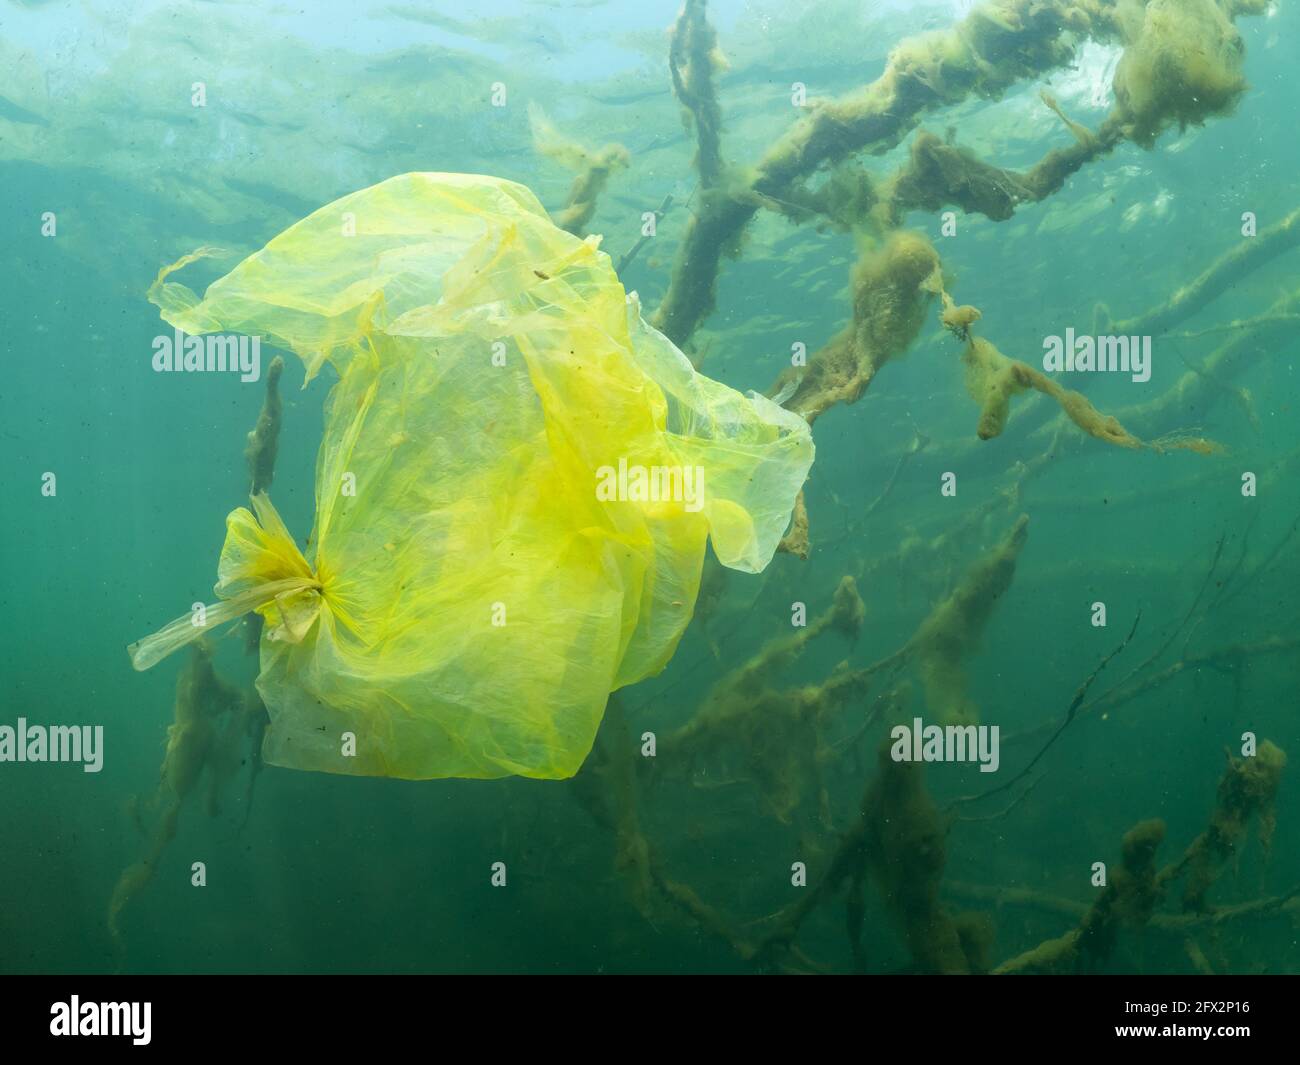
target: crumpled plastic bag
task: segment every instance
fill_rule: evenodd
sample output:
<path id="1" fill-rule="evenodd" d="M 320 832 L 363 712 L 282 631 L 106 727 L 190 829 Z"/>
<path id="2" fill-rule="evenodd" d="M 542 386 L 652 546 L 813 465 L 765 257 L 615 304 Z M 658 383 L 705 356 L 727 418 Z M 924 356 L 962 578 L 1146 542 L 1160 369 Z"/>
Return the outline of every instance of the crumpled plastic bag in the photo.
<path id="1" fill-rule="evenodd" d="M 706 537 L 725 566 L 756 573 L 771 560 L 814 456 L 807 422 L 755 393 L 747 397 L 696 372 L 676 346 L 644 322 L 594 237 L 583 241 L 555 227 L 531 192 L 517 183 L 481 176 L 411 172 L 341 198 L 286 230 L 198 296 L 165 277 L 194 256 L 163 270 L 149 294 L 169 323 L 189 334 L 223 331 L 256 335 L 303 358 L 309 381 L 327 361 L 336 372 L 316 468 L 316 514 L 309 562 L 264 494 L 229 515 L 215 591 L 220 599 L 200 626 L 188 615 L 128 649 L 141 670 L 213 626 L 255 609 L 264 619 L 257 686 L 271 717 L 262 752 L 269 763 L 301 769 L 407 778 L 528 776 L 561 779 L 575 773 L 590 750 L 610 692 L 665 667 L 694 611 Z M 345 753 L 344 732 L 355 735 L 355 755 Z"/>

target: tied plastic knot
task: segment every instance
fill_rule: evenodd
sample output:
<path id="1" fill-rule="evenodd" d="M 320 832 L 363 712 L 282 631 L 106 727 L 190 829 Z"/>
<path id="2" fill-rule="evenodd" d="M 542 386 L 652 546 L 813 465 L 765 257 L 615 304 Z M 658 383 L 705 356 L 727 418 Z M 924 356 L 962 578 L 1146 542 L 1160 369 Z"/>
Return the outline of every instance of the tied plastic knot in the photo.
<path id="1" fill-rule="evenodd" d="M 135 669 L 142 671 L 195 640 L 211 629 L 255 610 L 263 616 L 267 625 L 263 633 L 268 640 L 299 644 L 316 621 L 325 602 L 324 585 L 301 552 L 265 492 L 251 497 L 252 511 L 240 507 L 227 516 L 227 534 L 219 562 L 215 593 L 221 601 L 177 618 L 155 634 L 133 644 L 127 649 Z"/>

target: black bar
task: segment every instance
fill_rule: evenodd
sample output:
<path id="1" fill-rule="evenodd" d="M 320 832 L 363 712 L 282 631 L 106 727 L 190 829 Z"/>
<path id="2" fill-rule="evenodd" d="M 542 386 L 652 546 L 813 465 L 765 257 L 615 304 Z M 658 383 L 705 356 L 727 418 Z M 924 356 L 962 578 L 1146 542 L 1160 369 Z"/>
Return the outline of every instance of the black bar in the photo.
<path id="1" fill-rule="evenodd" d="M 955 980 L 936 977 L 849 977 L 828 983 L 802 979 L 753 980 L 697 976 L 666 983 L 653 977 L 583 978 L 471 977 L 133 976 L 111 977 L 44 976 L 5 979 L 0 985 L 0 1054 L 12 1062 L 52 1050 L 155 1052 L 198 1051 L 204 1055 L 290 1050 L 295 1055 L 425 1047 L 431 1059 L 461 1052 L 588 1056 L 595 1046 L 645 1046 L 645 1052 L 677 1055 L 688 1042 L 694 1051 L 713 1043 L 733 1050 L 752 1043 L 769 1052 L 785 1044 L 825 1058 L 841 1040 L 857 1054 L 897 1049 L 1048 1053 L 1107 1047 L 1136 1054 L 1182 1052 L 1196 1043 L 1217 1053 L 1293 1047 L 1296 1034 L 1295 977 L 1083 977 Z M 116 1016 L 126 1035 L 52 1034 L 69 1016 L 74 995 L 85 1027 Z M 103 1004 L 136 1004 L 136 1012 L 98 1009 Z"/>

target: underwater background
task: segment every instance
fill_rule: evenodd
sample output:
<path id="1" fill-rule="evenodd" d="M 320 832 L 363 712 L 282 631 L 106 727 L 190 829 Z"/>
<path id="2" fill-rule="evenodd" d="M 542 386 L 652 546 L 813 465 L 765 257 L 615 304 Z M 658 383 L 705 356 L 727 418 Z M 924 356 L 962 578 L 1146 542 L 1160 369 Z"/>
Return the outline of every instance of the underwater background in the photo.
<path id="1" fill-rule="evenodd" d="M 7 3 L 0 11 L 0 320 L 3 326 L 2 724 L 103 725 L 104 766 L 0 763 L 0 972 L 466 972 L 1039 971 L 1283 973 L 1299 971 L 1300 798 L 1290 771 L 1249 761 L 1243 733 L 1296 756 L 1299 385 L 1296 373 L 1299 250 L 1270 232 L 1300 206 L 1295 4 L 1232 4 L 1247 89 L 1211 115 L 1176 99 L 1150 147 L 1125 139 L 1004 219 L 960 210 L 951 236 L 938 208 L 853 218 L 756 192 L 747 171 L 797 123 L 879 79 L 899 43 L 973 19 L 971 3 L 713 2 L 706 9 L 721 54 L 706 53 L 720 116 L 723 180 L 701 190 L 697 119 L 686 123 L 668 66 L 676 3 L 573 2 L 331 3 Z M 667 295 L 690 221 L 746 188 L 754 215 L 720 261 L 715 311 L 676 340 L 707 375 L 777 397 L 795 345 L 822 351 L 852 319 L 854 265 L 897 229 L 922 233 L 940 252 L 947 286 L 1004 354 L 1038 365 L 1045 337 L 1144 316 L 1252 238 L 1279 247 L 1158 330 L 1149 383 L 1114 374 L 1062 381 L 1155 446 L 1118 447 L 1082 432 L 1039 392 L 1016 399 L 1002 435 L 981 441 L 958 340 L 939 321 L 940 302 L 860 397 L 817 413 L 815 463 L 805 491 L 810 551 L 780 553 L 761 575 L 728 572 L 707 560 L 695 619 L 663 674 L 615 694 L 594 754 L 574 781 L 397 781 L 260 768 L 255 743 L 239 732 L 180 807 L 174 835 L 159 845 L 159 776 L 183 657 L 135 674 L 124 647 L 210 595 L 227 512 L 248 500 L 244 447 L 266 389 L 230 374 L 155 374 L 152 341 L 171 332 L 144 295 L 162 266 L 207 243 L 233 254 L 188 268 L 199 290 L 288 226 L 334 198 L 406 171 L 480 172 L 526 183 L 553 213 L 566 208 L 575 174 L 549 137 L 627 149 L 585 222 L 650 313 Z M 896 140 L 804 174 L 809 195 L 866 172 L 881 181 L 906 164 L 917 127 L 1012 172 L 1082 139 L 1039 96 L 1045 86 L 1068 119 L 1096 131 L 1116 105 L 1113 81 L 1126 43 L 1079 33 L 1067 59 L 991 93 L 935 101 Z M 938 650 L 955 660 L 945 676 L 1003 736 L 999 771 L 946 762 L 892 771 L 878 756 L 890 721 L 934 716 L 927 656 L 899 651 L 972 587 L 988 600 Z M 292 531 L 310 530 L 325 389 L 289 358 L 273 498 Z M 210 640 L 212 665 L 245 691 L 258 670 L 238 628 Z M 986 16 L 999 32 L 1022 32 L 1030 4 L 999 0 Z M 118 895 L 121 877 L 152 853 L 149 875 Z M 640 244 L 646 213 L 664 208 L 654 236 Z M 1034 951 L 1073 929 L 1083 934 L 1060 950 Z M 806 604 L 809 628 L 791 628 L 792 603 Z"/>

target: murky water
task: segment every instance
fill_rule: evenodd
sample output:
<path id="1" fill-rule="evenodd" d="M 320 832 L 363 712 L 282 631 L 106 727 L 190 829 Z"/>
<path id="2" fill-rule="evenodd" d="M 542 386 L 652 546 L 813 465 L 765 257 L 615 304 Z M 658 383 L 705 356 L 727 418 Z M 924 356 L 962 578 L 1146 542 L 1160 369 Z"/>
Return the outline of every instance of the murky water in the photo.
<path id="1" fill-rule="evenodd" d="M 0 171 L 3 175 L 3 711 L 0 716 L 0 969 L 10 972 L 986 971 L 1279 973 L 1298 970 L 1295 745 L 1297 677 L 1297 288 L 1296 5 L 1204 0 L 968 4 L 748 3 L 677 4 L 496 0 L 484 5 L 321 3 L 307 11 L 202 3 L 10 4 L 0 16 Z M 704 562 L 693 617 L 665 669 L 613 694 L 593 750 L 572 780 L 408 780 L 285 769 L 260 757 L 268 712 L 253 685 L 276 645 L 238 621 L 145 672 L 133 671 L 125 647 L 213 597 L 227 514 L 248 502 L 247 438 L 263 407 L 271 357 L 285 355 L 271 496 L 302 551 L 319 510 L 317 462 L 336 365 L 307 382 L 305 360 L 264 338 L 240 370 L 160 371 L 155 356 L 176 334 L 145 295 L 162 268 L 203 245 L 223 249 L 174 277 L 199 293 L 290 226 L 344 195 L 415 170 L 489 175 L 527 185 L 559 226 L 599 242 L 645 314 L 709 379 L 769 396 L 810 422 L 817 453 L 784 545 L 758 574 Z M 523 693 L 544 684 L 536 661 L 481 653 L 485 634 L 464 633 L 470 650 Z M 438 446 L 472 453 L 481 440 L 447 411 Z M 598 394 L 575 412 L 575 425 L 605 412 Z"/>

